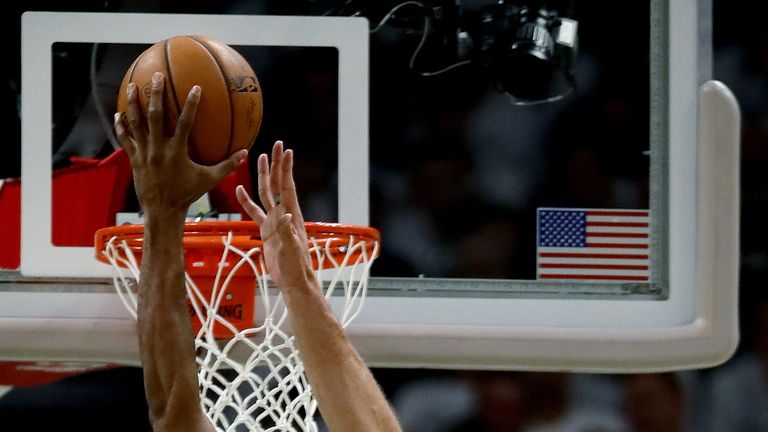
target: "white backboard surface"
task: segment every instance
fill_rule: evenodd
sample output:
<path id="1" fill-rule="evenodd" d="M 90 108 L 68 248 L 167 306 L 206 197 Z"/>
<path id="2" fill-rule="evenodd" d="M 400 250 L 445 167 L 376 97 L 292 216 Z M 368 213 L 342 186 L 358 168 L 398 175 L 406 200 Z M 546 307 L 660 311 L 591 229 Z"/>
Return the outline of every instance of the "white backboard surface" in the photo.
<path id="1" fill-rule="evenodd" d="M 708 58 L 697 19 L 700 4 L 693 0 L 653 2 L 657 19 L 650 25 L 661 59 L 651 86 L 661 110 L 650 135 L 658 134 L 654 158 L 663 162 L 651 175 L 656 194 L 650 205 L 651 219 L 658 223 L 653 247 L 662 263 L 656 266 L 655 294 L 639 294 L 622 285 L 561 283 L 517 280 L 377 277 L 370 279 L 371 292 L 362 313 L 348 331 L 366 361 L 374 366 L 595 371 L 646 371 L 702 367 L 721 363 L 733 353 L 738 340 L 737 317 L 739 186 L 739 110 L 729 90 L 702 73 L 701 61 Z M 92 248 L 64 248 L 51 245 L 51 178 L 50 129 L 35 126 L 50 123 L 52 42 L 151 43 L 175 34 L 205 34 L 231 44 L 250 45 L 337 47 L 338 53 L 338 211 L 340 223 L 369 224 L 368 156 L 368 22 L 359 18 L 116 14 L 25 13 L 22 22 L 22 137 L 23 141 L 22 254 L 21 272 L 0 272 L 0 358 L 21 360 L 30 359 L 94 360 L 138 364 L 134 322 L 121 305 L 107 278 L 112 270 L 94 260 Z"/>
<path id="2" fill-rule="evenodd" d="M 203 33 L 229 44 L 280 46 L 333 47 L 339 52 L 339 80 L 344 83 L 339 92 L 339 161 L 345 168 L 339 182 L 339 222 L 368 225 L 367 205 L 368 193 L 364 179 L 368 178 L 367 147 L 358 144 L 368 140 L 368 106 L 367 21 L 360 19 L 318 19 L 297 17 L 219 16 L 188 15 L 178 16 L 155 14 L 24 13 L 22 30 L 23 60 L 22 115 L 22 180 L 24 184 L 22 195 L 22 227 L 21 272 L 26 276 L 67 277 L 108 277 L 111 273 L 110 266 L 93 263 L 93 249 L 88 247 L 57 247 L 51 244 L 51 129 L 36 126 L 51 123 L 51 86 L 39 83 L 52 83 L 51 45 L 56 42 L 153 43 L 174 35 Z"/>

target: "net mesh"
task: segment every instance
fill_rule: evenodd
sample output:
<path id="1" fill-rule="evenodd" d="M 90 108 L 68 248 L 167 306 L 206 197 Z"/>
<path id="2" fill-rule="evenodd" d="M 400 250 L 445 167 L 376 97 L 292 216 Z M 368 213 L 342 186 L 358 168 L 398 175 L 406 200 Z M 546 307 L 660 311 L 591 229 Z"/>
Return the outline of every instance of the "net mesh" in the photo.
<path id="1" fill-rule="evenodd" d="M 218 431 L 318 431 L 315 416 L 317 408 L 294 338 L 289 329 L 288 311 L 280 291 L 270 284 L 261 247 L 242 249 L 233 244 L 232 232 L 221 236 L 220 259 L 211 285 L 202 287 L 203 282 L 190 275 L 188 258 L 185 280 L 189 307 L 197 330 L 195 340 L 200 395 L 203 410 Z M 321 285 L 327 299 L 333 298 L 334 312 L 342 327 L 346 327 L 360 312 L 366 296 L 369 269 L 378 253 L 379 243 L 366 241 L 352 234 L 341 245 L 338 238 L 315 238 L 310 232 L 309 251 L 315 265 L 317 277 L 326 282 Z M 103 255 L 115 269 L 113 279 L 119 297 L 133 317 L 137 316 L 137 288 L 140 277 L 140 261 L 125 240 L 113 237 L 105 244 Z M 240 329 L 222 313 L 225 300 L 235 294 L 237 276 L 247 269 L 251 271 L 250 282 L 256 290 L 252 325 Z"/>

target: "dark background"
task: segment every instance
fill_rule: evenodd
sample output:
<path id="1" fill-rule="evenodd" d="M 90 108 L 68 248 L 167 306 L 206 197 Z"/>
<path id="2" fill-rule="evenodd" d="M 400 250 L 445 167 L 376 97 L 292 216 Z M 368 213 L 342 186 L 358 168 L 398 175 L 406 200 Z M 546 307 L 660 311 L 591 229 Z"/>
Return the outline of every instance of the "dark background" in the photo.
<path id="1" fill-rule="evenodd" d="M 419 38 L 413 23 L 397 22 L 371 36 L 371 82 L 372 224 L 395 239 L 416 222 L 427 220 L 430 228 L 418 242 L 426 247 L 410 255 L 406 246 L 394 244 L 373 268 L 381 275 L 414 276 L 533 277 L 531 221 L 526 216 L 539 206 L 647 208 L 648 161 L 641 154 L 648 146 L 648 21 L 626 17 L 648 17 L 647 1 L 621 3 L 577 2 L 581 50 L 576 70 L 581 82 L 578 95 L 547 106 L 512 108 L 501 93 L 494 91 L 484 69 L 473 64 L 433 78 L 423 78 L 406 67 Z M 549 423 L 553 430 L 589 430 L 584 424 L 608 425 L 603 415 L 618 419 L 626 430 L 674 430 L 676 421 L 688 430 L 767 431 L 768 392 L 768 303 L 765 289 L 768 260 L 765 221 L 768 214 L 768 134 L 768 31 L 762 23 L 768 6 L 715 0 L 713 17 L 715 65 L 714 76 L 732 88 L 742 108 L 742 268 L 741 276 L 742 340 L 737 355 L 725 365 L 713 369 L 676 374 L 624 376 L 381 369 L 374 371 L 408 430 L 515 431 Z M 2 430 L 98 429 L 148 430 L 140 371 L 131 367 L 86 374 L 46 386 L 15 389 L 0 399 Z M 285 87 L 283 99 L 272 104 L 275 114 L 257 139 L 262 152 L 276 137 L 287 141 L 307 168 L 297 178 L 308 219 L 333 220 L 334 156 L 336 86 L 333 56 L 286 52 L 286 64 L 304 67 L 312 64 L 311 81 Z M 5 3 L 1 22 L 13 39 L 2 66 L 2 112 L 6 137 L 0 157 L 0 177 L 17 177 L 19 164 L 20 15 L 25 10 L 280 14 L 334 14 L 335 1 L 296 1 L 264 2 L 221 1 L 203 5 L 178 1 L 94 1 Z M 89 84 L 89 49 L 62 49 L 53 66 L 73 71 L 68 81 L 54 83 L 55 98 L 64 102 L 55 111 L 53 151 L 61 155 L 57 163 L 64 166 L 70 153 L 60 151 L 80 113 Z M 491 178 L 505 174 L 493 171 L 498 160 L 508 161 L 510 172 L 521 172 L 525 188 L 505 189 L 502 177 L 495 191 L 482 187 L 490 169 Z M 452 63 L 438 43 L 430 40 L 416 69 L 431 70 Z M 365 14 L 376 23 L 397 1 L 366 6 Z M 111 152 L 107 143 L 88 149 L 97 157 Z M 482 147 L 495 138 L 508 147 Z M 466 2 L 470 11 L 490 2 Z M 263 88 L 273 78 L 265 65 Z M 492 255 L 471 252 L 493 250 Z"/>

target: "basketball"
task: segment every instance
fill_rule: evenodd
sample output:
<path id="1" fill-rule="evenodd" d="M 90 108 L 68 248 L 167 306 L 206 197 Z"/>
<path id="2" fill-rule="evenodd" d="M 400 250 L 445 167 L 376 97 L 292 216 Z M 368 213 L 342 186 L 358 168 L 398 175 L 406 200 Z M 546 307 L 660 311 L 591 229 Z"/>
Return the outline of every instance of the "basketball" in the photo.
<path id="1" fill-rule="evenodd" d="M 148 106 L 154 72 L 162 72 L 165 78 L 164 113 L 165 134 L 170 135 L 174 133 L 177 121 L 189 92 L 194 85 L 198 85 L 203 89 L 188 142 L 190 159 L 200 164 L 212 165 L 222 161 L 240 149 L 250 149 L 260 129 L 263 111 L 261 90 L 256 76 L 250 65 L 237 51 L 225 44 L 203 36 L 174 36 L 153 45 L 137 57 L 124 76 L 118 95 L 118 112 L 125 112 L 127 108 L 127 85 L 132 82 L 136 84 L 141 105 L 145 113 Z"/>

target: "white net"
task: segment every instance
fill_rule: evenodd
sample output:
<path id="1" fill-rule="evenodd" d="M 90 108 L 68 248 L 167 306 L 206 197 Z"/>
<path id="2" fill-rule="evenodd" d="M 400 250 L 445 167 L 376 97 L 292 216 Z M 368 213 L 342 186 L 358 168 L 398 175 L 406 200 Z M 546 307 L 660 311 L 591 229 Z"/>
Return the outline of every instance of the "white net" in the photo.
<path id="1" fill-rule="evenodd" d="M 221 236 L 221 256 L 211 287 L 203 287 L 187 273 L 186 289 L 193 320 L 197 319 L 196 347 L 202 408 L 218 431 L 317 431 L 315 417 L 317 406 L 306 378 L 298 350 L 288 324 L 288 311 L 279 290 L 271 286 L 269 276 L 260 270 L 266 268 L 261 248 L 241 249 L 233 245 L 233 234 Z M 342 246 L 337 239 L 312 237 L 310 232 L 310 251 L 327 299 L 334 299 L 334 311 L 342 326 L 347 326 L 359 313 L 365 300 L 370 267 L 378 253 L 379 241 L 369 242 L 352 235 Z M 137 313 L 137 288 L 140 275 L 138 261 L 129 244 L 112 237 L 102 252 L 115 269 L 114 283 L 121 300 L 135 319 Z M 253 325 L 240 330 L 222 312 L 227 299 L 234 295 L 236 276 L 249 268 L 256 293 Z"/>

